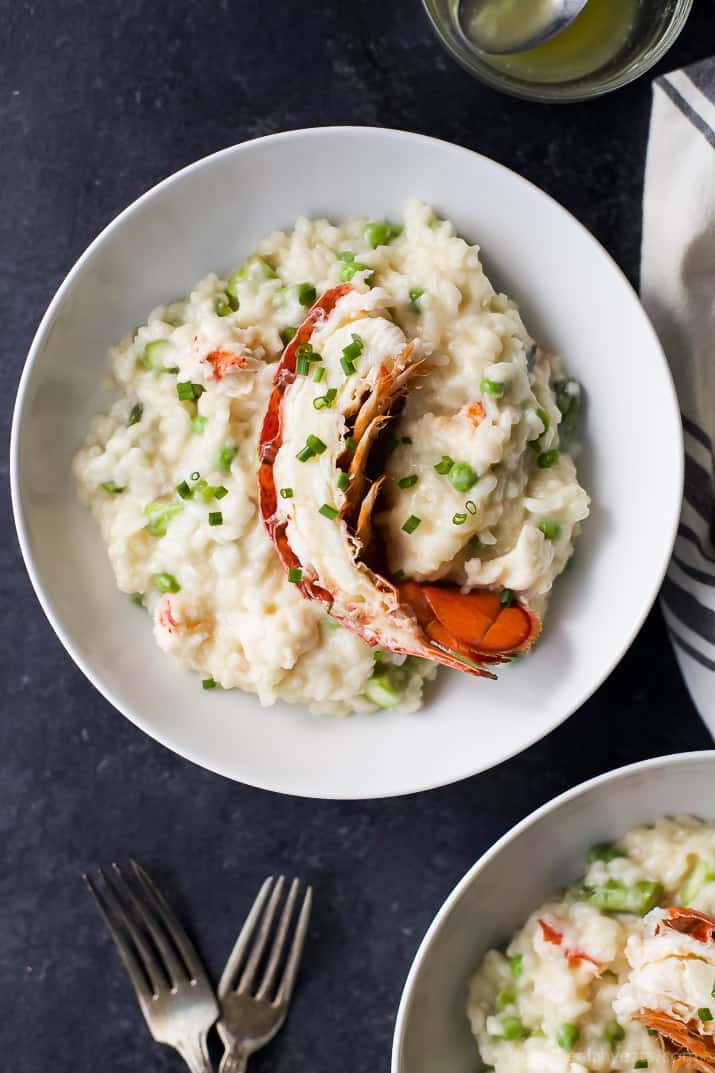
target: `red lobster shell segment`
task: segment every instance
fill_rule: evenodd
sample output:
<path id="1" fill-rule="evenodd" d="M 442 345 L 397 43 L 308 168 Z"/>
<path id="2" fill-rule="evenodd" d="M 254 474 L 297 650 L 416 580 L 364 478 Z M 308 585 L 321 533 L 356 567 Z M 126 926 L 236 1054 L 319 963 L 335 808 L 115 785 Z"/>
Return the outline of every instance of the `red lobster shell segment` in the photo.
<path id="1" fill-rule="evenodd" d="M 697 1070 L 701 1073 L 715 1073 L 715 1037 L 702 1032 L 702 1023 L 694 1018 L 689 1021 L 680 1020 L 665 1010 L 643 1009 L 634 1015 L 634 1019 L 641 1022 L 661 1036 L 668 1051 L 673 1054 L 673 1069 Z M 687 936 L 700 943 L 712 945 L 715 938 L 715 918 L 697 910 L 684 907 L 671 907 L 654 928 L 654 934 L 659 935 L 670 929 Z"/>
<path id="2" fill-rule="evenodd" d="M 359 557 L 371 540 L 370 514 L 378 496 L 382 477 L 370 483 L 365 472 L 369 453 L 379 433 L 390 418 L 390 408 L 404 392 L 419 363 L 412 360 L 413 345 L 408 343 L 396 358 L 391 369 L 382 364 L 373 390 L 367 394 L 350 430 L 356 444 L 349 474 L 350 486 L 339 523 L 346 526 L 344 539 L 355 551 L 355 568 L 371 586 L 375 597 L 372 606 L 366 608 L 364 600 L 350 602 L 350 593 L 336 593 L 296 555 L 289 538 L 290 510 L 279 503 L 274 467 L 284 439 L 286 393 L 296 379 L 297 349 L 310 343 L 315 331 L 329 317 L 341 299 L 355 288 L 349 283 L 329 289 L 316 301 L 284 352 L 277 369 L 258 444 L 259 467 L 258 472 L 259 509 L 267 531 L 285 568 L 301 570 L 298 586 L 306 598 L 321 601 L 334 617 L 370 644 L 435 661 L 476 676 L 495 677 L 485 666 L 501 663 L 529 648 L 540 632 L 539 617 L 517 600 L 505 599 L 500 592 L 479 590 L 463 593 L 455 585 L 422 583 L 406 580 L 395 585 Z"/>

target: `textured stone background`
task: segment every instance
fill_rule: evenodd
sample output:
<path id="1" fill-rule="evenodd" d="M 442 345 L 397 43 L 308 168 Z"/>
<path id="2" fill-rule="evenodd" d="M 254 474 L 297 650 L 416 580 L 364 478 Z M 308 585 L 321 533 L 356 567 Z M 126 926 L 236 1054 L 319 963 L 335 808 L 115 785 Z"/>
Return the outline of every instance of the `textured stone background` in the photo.
<path id="1" fill-rule="evenodd" d="M 315 882 L 318 896 L 303 979 L 289 1026 L 254 1062 L 254 1070 L 374 1073 L 387 1067 L 396 1003 L 415 948 L 440 901 L 475 858 L 515 821 L 556 793 L 609 767 L 654 755 L 710 745 L 708 736 L 688 700 L 656 610 L 612 678 L 567 724 L 518 758 L 487 774 L 441 791 L 387 802 L 325 803 L 283 798 L 232 784 L 176 758 L 116 715 L 72 665 L 40 613 L 19 558 L 10 518 L 5 514 L 1 533 L 0 658 L 4 700 L 0 739 L 0 1042 L 12 1073 L 180 1070 L 179 1057 L 149 1040 L 123 972 L 78 879 L 81 870 L 134 853 L 158 876 L 194 929 L 212 971 L 217 974 L 259 880 L 271 869 L 294 870 Z M 0 292 L 4 441 L 17 378 L 35 326 L 58 283 L 90 240 L 123 207 L 156 181 L 196 158 L 243 139 L 291 127 L 350 122 L 419 130 L 473 147 L 515 169 L 550 192 L 590 228 L 637 283 L 641 186 L 650 97 L 647 79 L 593 104 L 545 107 L 501 97 L 473 82 L 437 47 L 416 0 L 307 3 L 210 0 L 95 2 L 0 0 Z M 663 71 L 715 51 L 715 21 L 708 0 L 701 0 Z"/>

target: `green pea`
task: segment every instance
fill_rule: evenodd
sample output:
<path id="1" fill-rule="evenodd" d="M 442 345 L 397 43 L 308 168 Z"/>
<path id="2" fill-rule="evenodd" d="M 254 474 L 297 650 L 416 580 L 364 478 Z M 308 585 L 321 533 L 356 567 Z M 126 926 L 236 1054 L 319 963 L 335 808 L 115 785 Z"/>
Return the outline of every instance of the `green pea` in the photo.
<path id="1" fill-rule="evenodd" d="M 565 1050 L 571 1050 L 578 1041 L 580 1034 L 580 1030 L 578 1025 L 568 1022 L 561 1025 L 556 1034 L 556 1041 L 559 1047 Z"/>
<path id="2" fill-rule="evenodd" d="M 379 246 L 387 244 L 392 235 L 392 231 L 390 225 L 386 223 L 369 222 L 364 228 L 363 233 L 365 239 L 373 249 Z"/>
<path id="3" fill-rule="evenodd" d="M 281 328 L 279 334 L 282 342 L 286 347 L 296 335 L 297 329 L 295 326 L 286 326 Z"/>
<path id="4" fill-rule="evenodd" d="M 608 1022 L 604 1031 L 604 1041 L 613 1046 L 614 1046 L 625 1038 L 625 1030 L 621 1024 L 617 1021 L 613 1020 Z"/>
<path id="5" fill-rule="evenodd" d="M 310 306 L 315 302 L 317 295 L 315 286 L 310 283 L 305 282 L 297 285 L 297 295 L 299 303 L 304 306 Z"/>
<path id="6" fill-rule="evenodd" d="M 485 378 L 481 380 L 480 387 L 482 393 L 491 395 L 494 397 L 501 397 L 505 394 L 506 385 L 502 382 L 501 382 Z"/>
<path id="7" fill-rule="evenodd" d="M 552 467 L 557 462 L 559 457 L 559 453 L 558 449 L 553 449 L 540 453 L 537 458 L 537 464 L 540 468 L 544 469 Z"/>
<path id="8" fill-rule="evenodd" d="M 469 491 L 478 480 L 478 476 L 469 464 L 464 462 L 454 462 L 450 468 L 448 474 L 449 479 L 456 491 L 465 492 Z"/>
<path id="9" fill-rule="evenodd" d="M 556 522 L 546 521 L 537 526 L 547 540 L 554 542 L 558 540 L 561 534 L 561 527 Z"/>
<path id="10" fill-rule="evenodd" d="M 496 998 L 496 1008 L 498 1012 L 513 1004 L 516 1000 L 516 990 L 512 987 L 508 987 L 499 992 Z"/>
<path id="11" fill-rule="evenodd" d="M 525 1040 L 530 1034 L 530 1030 L 526 1027 L 518 1016 L 506 1016 L 501 1019 L 500 1023 L 503 1038 L 511 1040 Z"/>

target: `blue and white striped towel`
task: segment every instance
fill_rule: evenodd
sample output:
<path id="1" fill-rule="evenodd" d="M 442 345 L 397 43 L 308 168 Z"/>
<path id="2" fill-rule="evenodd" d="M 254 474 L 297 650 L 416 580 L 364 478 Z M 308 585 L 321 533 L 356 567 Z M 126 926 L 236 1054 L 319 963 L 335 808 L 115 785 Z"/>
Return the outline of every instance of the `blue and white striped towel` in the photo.
<path id="1" fill-rule="evenodd" d="M 715 401 L 715 58 L 665 76 L 655 81 L 645 180 L 641 282 L 642 299 L 660 337 L 669 360 L 679 398 L 685 439 L 685 494 L 674 553 L 661 594 L 662 606 L 680 666 L 692 697 L 711 732 L 715 735 L 715 495 L 714 491 Z"/>

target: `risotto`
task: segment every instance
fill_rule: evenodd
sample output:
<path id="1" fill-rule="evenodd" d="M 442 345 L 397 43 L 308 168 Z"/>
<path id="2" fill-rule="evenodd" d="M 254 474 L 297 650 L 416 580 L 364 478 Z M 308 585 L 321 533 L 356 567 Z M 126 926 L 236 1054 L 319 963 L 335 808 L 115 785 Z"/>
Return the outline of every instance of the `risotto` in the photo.
<path id="1" fill-rule="evenodd" d="M 522 605 L 539 624 L 554 580 L 569 562 L 580 523 L 588 514 L 588 497 L 578 482 L 569 441 L 579 404 L 579 387 L 565 375 L 559 359 L 537 348 L 512 302 L 494 291 L 481 268 L 477 248 L 468 245 L 426 205 L 410 203 L 402 227 L 356 219 L 338 227 L 324 220 L 299 220 L 292 231 L 270 234 L 228 279 L 209 274 L 186 299 L 160 308 L 112 351 L 113 380 L 121 395 L 108 414 L 96 418 L 74 464 L 81 497 L 97 518 L 119 588 L 150 612 L 158 646 L 200 673 L 205 687 L 239 688 L 256 693 L 264 706 L 279 698 L 304 704 L 312 710 L 340 714 L 384 707 L 419 708 L 424 681 L 436 672 L 420 649 L 397 642 L 376 647 L 337 622 L 320 601 L 304 599 L 294 571 L 284 569 L 258 511 L 257 446 L 279 361 L 319 296 L 346 284 L 340 323 L 320 325 L 310 357 L 322 363 L 307 370 L 283 456 L 276 462 L 281 505 L 307 558 L 323 558 L 337 586 L 344 554 L 339 538 L 323 524 L 339 514 L 344 490 L 325 487 L 324 458 L 311 469 L 300 456 L 330 423 L 337 396 L 341 415 L 347 404 L 342 385 L 359 364 L 358 382 L 392 355 L 404 351 L 418 370 L 418 384 L 392 416 L 372 531 L 383 544 L 389 577 L 494 592 L 498 607 Z"/>
<path id="2" fill-rule="evenodd" d="M 709 914 L 715 913 L 715 825 L 689 817 L 659 819 L 654 825 L 633 829 L 615 845 L 600 845 L 592 848 L 583 881 L 537 908 L 503 951 L 490 950 L 470 983 L 467 1012 L 484 1066 L 498 1073 L 618 1073 L 635 1068 L 670 1073 L 675 1067 L 658 1034 L 639 1019 L 644 1006 L 662 1010 L 665 996 L 669 996 L 668 1010 L 688 1021 L 690 1008 L 701 1016 L 707 1036 L 715 977 L 715 959 L 699 945 L 692 939 L 671 930 L 662 935 L 664 919 L 697 916 L 684 910 L 663 910 L 660 906 L 688 906 Z"/>

